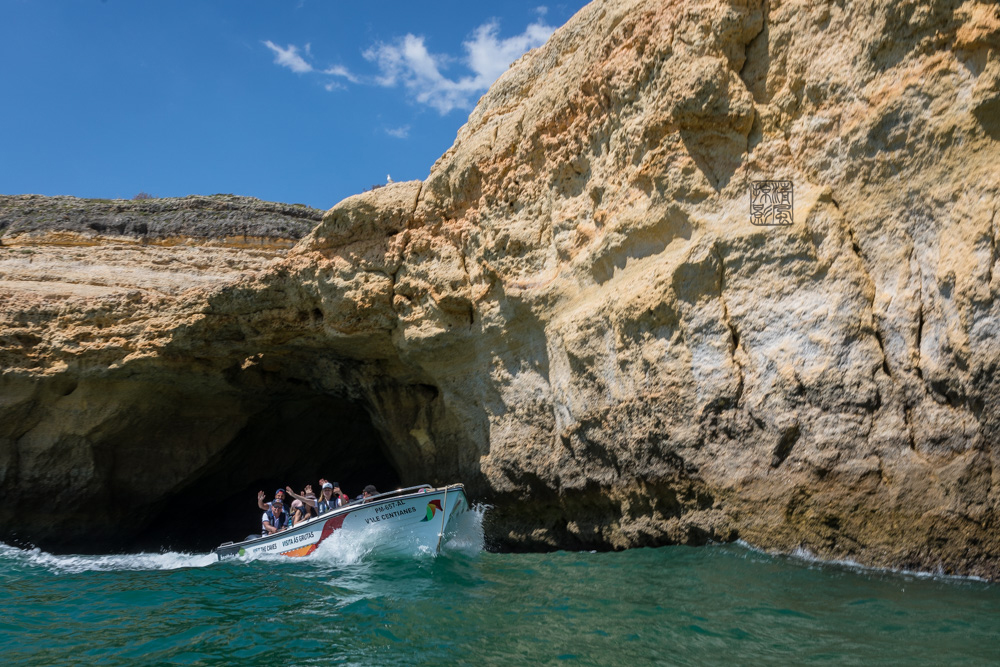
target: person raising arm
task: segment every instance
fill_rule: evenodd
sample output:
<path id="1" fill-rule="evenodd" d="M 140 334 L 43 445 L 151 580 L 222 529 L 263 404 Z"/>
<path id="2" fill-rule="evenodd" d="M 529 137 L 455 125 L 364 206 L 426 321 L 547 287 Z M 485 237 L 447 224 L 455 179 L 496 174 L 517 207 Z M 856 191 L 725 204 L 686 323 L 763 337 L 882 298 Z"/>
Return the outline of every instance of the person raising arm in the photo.
<path id="1" fill-rule="evenodd" d="M 270 504 L 264 503 L 265 495 L 262 490 L 258 492 L 258 505 L 261 510 L 268 511 L 270 508 Z M 281 489 L 276 489 L 274 499 L 284 504 L 285 491 Z"/>
<path id="2" fill-rule="evenodd" d="M 293 498 L 310 507 L 316 507 L 317 503 L 316 499 L 312 492 L 312 485 L 306 485 L 303 495 L 296 494 L 290 486 L 286 487 L 286 493 Z"/>
<path id="3" fill-rule="evenodd" d="M 350 503 L 350 499 L 342 490 L 338 482 L 333 482 L 333 494 L 338 500 L 338 507 L 346 505 Z"/>

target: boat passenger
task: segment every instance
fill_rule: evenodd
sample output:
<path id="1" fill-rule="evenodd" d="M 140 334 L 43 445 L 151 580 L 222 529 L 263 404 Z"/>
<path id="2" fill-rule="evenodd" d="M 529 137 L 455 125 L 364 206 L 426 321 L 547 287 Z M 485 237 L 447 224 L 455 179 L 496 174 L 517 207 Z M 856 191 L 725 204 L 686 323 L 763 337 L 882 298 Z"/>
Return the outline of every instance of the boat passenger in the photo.
<path id="1" fill-rule="evenodd" d="M 287 515 L 284 510 L 283 503 L 279 500 L 275 499 L 268 510 L 262 515 L 262 530 L 261 535 L 265 536 L 279 532 L 287 527 Z"/>
<path id="2" fill-rule="evenodd" d="M 306 515 L 315 514 L 315 510 L 318 501 L 312 491 L 312 485 L 306 485 L 304 492 L 300 494 L 295 493 L 290 486 L 286 488 L 287 495 L 302 503 Z"/>
<path id="3" fill-rule="evenodd" d="M 311 484 L 307 484 L 304 489 L 303 497 L 301 498 L 305 506 L 305 510 L 307 514 L 307 518 L 310 518 L 318 516 L 316 508 L 317 499 L 315 495 Z"/>
<path id="4" fill-rule="evenodd" d="M 258 504 L 259 508 L 265 511 L 269 511 L 270 504 L 264 504 L 265 495 L 263 491 L 258 491 Z M 284 506 L 285 494 L 285 490 L 279 488 L 275 491 L 274 500 L 281 502 Z"/>
<path id="5" fill-rule="evenodd" d="M 306 507 L 301 500 L 296 499 L 291 504 L 291 526 L 295 526 L 308 518 L 308 514 L 306 510 Z"/>
<path id="6" fill-rule="evenodd" d="M 338 496 L 334 495 L 334 484 L 324 481 L 320 497 L 317 503 L 317 512 L 321 515 L 337 508 L 341 506 L 341 500 Z"/>
<path id="7" fill-rule="evenodd" d="M 336 495 L 336 488 L 340 486 L 338 482 L 331 482 L 326 479 L 320 478 L 319 482 L 321 490 L 321 496 L 322 494 L 322 488 L 326 487 L 327 485 L 331 486 L 334 490 L 334 495 Z"/>
<path id="8" fill-rule="evenodd" d="M 333 482 L 333 495 L 339 498 L 338 506 L 343 506 L 350 503 L 350 499 L 342 490 L 338 482 Z"/>
<path id="9" fill-rule="evenodd" d="M 379 493 L 374 485 L 369 484 L 365 487 L 361 496 L 362 502 L 369 502 L 370 497 L 377 495 Z"/>

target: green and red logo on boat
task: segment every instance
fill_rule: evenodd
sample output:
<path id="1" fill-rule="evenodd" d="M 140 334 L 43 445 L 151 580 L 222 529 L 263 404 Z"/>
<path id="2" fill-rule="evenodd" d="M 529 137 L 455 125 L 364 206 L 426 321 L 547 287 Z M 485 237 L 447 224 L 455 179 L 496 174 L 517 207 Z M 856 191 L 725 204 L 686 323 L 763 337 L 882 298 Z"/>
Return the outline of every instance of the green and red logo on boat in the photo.
<path id="1" fill-rule="evenodd" d="M 431 520 L 434 516 L 436 511 L 442 511 L 441 500 L 433 500 L 428 503 L 426 511 L 426 515 L 424 519 L 421 519 L 422 522 Z"/>

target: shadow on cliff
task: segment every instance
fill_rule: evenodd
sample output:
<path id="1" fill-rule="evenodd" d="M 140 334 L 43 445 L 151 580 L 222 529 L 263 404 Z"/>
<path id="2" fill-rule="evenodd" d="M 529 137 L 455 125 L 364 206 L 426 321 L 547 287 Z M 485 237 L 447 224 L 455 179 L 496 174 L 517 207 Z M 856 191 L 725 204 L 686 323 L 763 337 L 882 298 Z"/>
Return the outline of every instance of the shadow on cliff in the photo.
<path id="1" fill-rule="evenodd" d="M 138 541 L 141 548 L 206 551 L 227 540 L 237 541 L 248 535 L 259 533 L 260 511 L 257 506 L 257 492 L 263 490 L 270 501 L 277 489 L 290 485 L 297 494 L 309 483 L 318 494 L 318 478 L 339 482 L 344 491 L 353 497 L 360 494 L 365 485 L 373 484 L 380 489 L 398 488 L 400 477 L 384 454 L 384 447 L 365 410 L 354 402 L 320 394 L 279 394 L 268 397 L 268 403 L 255 411 L 247 423 L 195 480 L 179 493 L 165 502 Z"/>

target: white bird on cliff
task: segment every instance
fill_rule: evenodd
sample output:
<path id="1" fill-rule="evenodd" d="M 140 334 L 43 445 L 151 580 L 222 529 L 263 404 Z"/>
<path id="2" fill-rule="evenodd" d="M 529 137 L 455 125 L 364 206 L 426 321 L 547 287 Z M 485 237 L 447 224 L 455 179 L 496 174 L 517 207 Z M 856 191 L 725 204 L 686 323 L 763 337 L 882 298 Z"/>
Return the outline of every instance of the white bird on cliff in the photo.
<path id="1" fill-rule="evenodd" d="M 393 179 L 392 181 L 391 175 L 387 174 L 387 177 L 386 184 L 390 184 L 393 183 Z"/>

